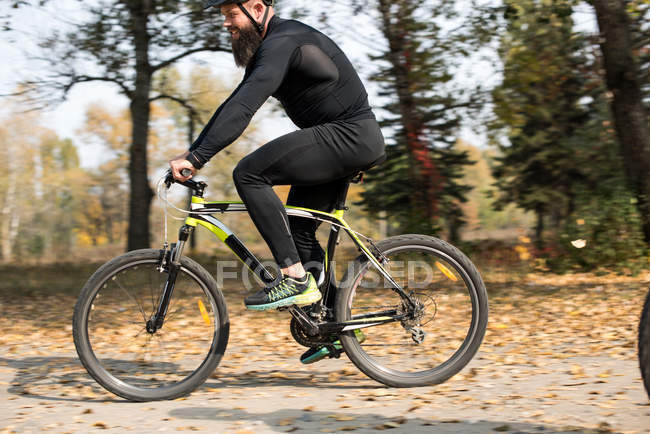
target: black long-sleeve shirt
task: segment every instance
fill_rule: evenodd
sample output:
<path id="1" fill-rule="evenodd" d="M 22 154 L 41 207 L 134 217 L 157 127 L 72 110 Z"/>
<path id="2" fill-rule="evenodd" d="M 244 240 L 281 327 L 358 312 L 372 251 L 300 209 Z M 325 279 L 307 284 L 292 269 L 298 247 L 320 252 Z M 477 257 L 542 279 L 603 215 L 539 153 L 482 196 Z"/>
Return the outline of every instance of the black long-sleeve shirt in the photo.
<path id="1" fill-rule="evenodd" d="M 246 70 L 243 80 L 229 97 L 217 110 L 190 149 L 200 164 L 205 164 L 211 157 L 234 141 L 241 135 L 255 113 L 271 95 L 280 101 L 291 120 L 300 128 L 306 128 L 338 120 L 375 119 L 368 102 L 366 90 L 349 60 L 335 43 L 321 32 L 295 20 L 285 20 L 273 15 L 269 23 L 265 37 Z"/>

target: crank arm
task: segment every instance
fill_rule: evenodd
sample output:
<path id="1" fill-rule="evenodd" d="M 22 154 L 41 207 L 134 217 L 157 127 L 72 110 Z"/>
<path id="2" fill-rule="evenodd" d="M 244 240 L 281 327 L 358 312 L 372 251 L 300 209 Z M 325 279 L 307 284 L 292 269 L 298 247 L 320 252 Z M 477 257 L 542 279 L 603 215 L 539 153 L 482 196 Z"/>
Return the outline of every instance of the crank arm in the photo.
<path id="1" fill-rule="evenodd" d="M 306 331 L 308 335 L 313 336 L 319 334 L 320 330 L 319 325 L 315 322 L 299 307 L 295 305 L 288 306 L 288 310 L 292 316 L 296 319 L 302 328 Z"/>

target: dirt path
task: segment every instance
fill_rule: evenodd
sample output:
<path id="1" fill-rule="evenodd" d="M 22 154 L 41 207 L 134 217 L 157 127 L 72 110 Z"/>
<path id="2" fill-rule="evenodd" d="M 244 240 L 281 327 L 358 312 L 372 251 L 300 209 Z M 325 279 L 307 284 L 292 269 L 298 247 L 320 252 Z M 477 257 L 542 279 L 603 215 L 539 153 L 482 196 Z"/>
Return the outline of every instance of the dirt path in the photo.
<path id="1" fill-rule="evenodd" d="M 228 297 L 232 326 L 230 345 L 221 365 L 205 385 L 188 397 L 169 402 L 127 403 L 101 390 L 79 364 L 71 339 L 70 320 L 73 297 L 59 296 L 41 299 L 43 306 L 52 306 L 38 315 L 35 305 L 9 297 L 1 296 L 0 341 L 0 432 L 84 432 L 104 430 L 138 432 L 193 430 L 214 432 L 320 432 L 393 430 L 390 432 L 650 432 L 650 405 L 643 389 L 635 357 L 635 329 L 647 282 L 589 279 L 566 282 L 541 278 L 519 285 L 492 283 L 490 328 L 478 355 L 463 372 L 440 386 L 401 390 L 385 388 L 361 374 L 345 357 L 304 367 L 297 360 L 302 348 L 293 342 L 288 332 L 286 313 L 250 313 L 243 310 L 238 293 Z"/>
<path id="2" fill-rule="evenodd" d="M 187 398 L 169 402 L 127 403 L 99 390 L 88 377 L 72 352 L 53 355 L 22 357 L 18 355 L 0 358 L 0 412 L 5 430 L 20 432 L 51 430 L 58 432 L 84 432 L 95 429 L 142 432 L 185 430 L 200 430 L 218 432 L 289 432 L 297 430 L 308 432 L 365 431 L 387 429 L 403 432 L 485 432 L 494 430 L 505 432 L 533 432 L 594 431 L 639 432 L 650 431 L 650 407 L 643 393 L 635 362 L 602 357 L 582 357 L 569 360 L 571 364 L 555 362 L 552 358 L 535 360 L 545 365 L 544 372 L 532 372 L 527 365 L 505 365 L 497 370 L 486 367 L 489 362 L 479 357 L 464 371 L 474 376 L 460 375 L 441 386 L 402 390 L 384 388 L 359 374 L 347 360 L 331 360 L 312 367 L 300 366 L 291 351 L 286 359 L 267 351 L 268 362 L 245 363 L 226 357 L 219 372 L 196 392 Z M 585 370 L 579 380 L 569 369 L 579 364 Z"/>

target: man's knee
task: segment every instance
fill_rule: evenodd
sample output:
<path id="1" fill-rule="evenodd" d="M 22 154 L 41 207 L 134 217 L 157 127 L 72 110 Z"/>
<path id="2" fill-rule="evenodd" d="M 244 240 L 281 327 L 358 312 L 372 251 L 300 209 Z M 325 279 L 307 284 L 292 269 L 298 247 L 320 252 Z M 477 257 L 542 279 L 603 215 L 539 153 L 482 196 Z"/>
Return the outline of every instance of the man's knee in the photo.
<path id="1" fill-rule="evenodd" d="M 263 177 L 259 174 L 252 168 L 250 163 L 247 158 L 243 158 L 237 165 L 233 171 L 233 180 L 236 186 L 250 185 L 264 183 Z"/>

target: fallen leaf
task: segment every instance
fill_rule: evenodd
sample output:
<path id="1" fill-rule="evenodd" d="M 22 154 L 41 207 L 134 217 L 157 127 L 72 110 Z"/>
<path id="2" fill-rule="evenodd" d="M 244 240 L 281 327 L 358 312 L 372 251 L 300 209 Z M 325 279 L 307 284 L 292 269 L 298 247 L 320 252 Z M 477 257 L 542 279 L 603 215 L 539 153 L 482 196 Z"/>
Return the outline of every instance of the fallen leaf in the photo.
<path id="1" fill-rule="evenodd" d="M 286 426 L 290 425 L 294 423 L 294 418 L 286 418 L 277 422 L 276 425 L 282 426 Z"/>
<path id="2" fill-rule="evenodd" d="M 329 417 L 337 421 L 351 421 L 356 420 L 356 417 L 351 415 L 343 414 L 332 414 L 334 415 L 330 415 Z"/>

